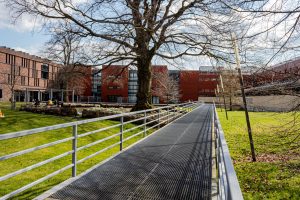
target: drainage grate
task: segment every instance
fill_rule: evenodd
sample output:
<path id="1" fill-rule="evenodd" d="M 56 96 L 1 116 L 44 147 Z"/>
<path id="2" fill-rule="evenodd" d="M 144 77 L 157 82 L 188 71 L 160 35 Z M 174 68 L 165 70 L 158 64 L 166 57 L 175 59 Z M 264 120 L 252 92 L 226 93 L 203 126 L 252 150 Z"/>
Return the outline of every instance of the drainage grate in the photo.
<path id="1" fill-rule="evenodd" d="M 204 105 L 166 127 L 162 128 L 160 131 L 97 168 L 68 185 L 52 195 L 50 198 L 79 200 L 84 199 L 110 199 L 117 200 L 130 199 L 134 200 L 139 199 L 155 200 L 178 199 L 211 199 L 211 193 L 211 116 L 212 110 L 210 105 Z"/>

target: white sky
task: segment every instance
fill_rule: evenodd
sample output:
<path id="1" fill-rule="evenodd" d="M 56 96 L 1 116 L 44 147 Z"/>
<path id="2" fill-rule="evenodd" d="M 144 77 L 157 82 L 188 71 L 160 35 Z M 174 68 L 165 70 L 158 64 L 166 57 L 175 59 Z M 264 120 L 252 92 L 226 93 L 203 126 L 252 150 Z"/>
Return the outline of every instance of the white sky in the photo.
<path id="1" fill-rule="evenodd" d="M 6 46 L 27 52 L 33 54 L 40 55 L 40 53 L 43 48 L 43 43 L 47 41 L 49 38 L 41 28 L 42 23 L 30 16 L 26 15 L 24 16 L 15 23 L 12 22 L 9 10 L 5 7 L 3 2 L 0 1 L 0 46 Z M 284 36 L 282 41 L 288 37 L 284 35 L 294 21 L 295 16 L 266 34 L 262 35 L 254 41 L 252 45 L 255 51 L 248 54 L 250 55 L 267 61 L 276 51 L 276 49 L 272 48 L 270 42 L 266 42 L 266 38 L 269 37 L 279 38 Z M 178 61 L 177 65 L 182 66 L 186 69 L 197 69 L 201 66 L 211 65 L 211 60 L 205 57 L 194 57 L 192 58 L 182 59 Z M 272 17 L 260 18 L 253 21 L 253 25 L 249 31 L 252 34 L 265 29 L 273 25 L 282 15 L 277 15 Z M 270 63 L 273 64 L 287 60 L 296 57 L 300 55 L 298 50 L 289 51 L 280 54 Z M 292 4 L 299 2 L 290 0 L 286 1 L 280 0 L 270 0 L 268 4 L 264 7 L 274 9 L 281 7 L 279 6 L 287 7 Z M 154 59 L 152 64 L 167 64 L 172 70 L 172 64 L 159 59 Z M 89 0 L 76 0 L 77 3 L 81 3 Z M 299 42 L 296 37 L 295 41 Z M 240 15 L 246 15 L 245 13 Z M 285 4 L 281 3 L 285 2 Z"/>

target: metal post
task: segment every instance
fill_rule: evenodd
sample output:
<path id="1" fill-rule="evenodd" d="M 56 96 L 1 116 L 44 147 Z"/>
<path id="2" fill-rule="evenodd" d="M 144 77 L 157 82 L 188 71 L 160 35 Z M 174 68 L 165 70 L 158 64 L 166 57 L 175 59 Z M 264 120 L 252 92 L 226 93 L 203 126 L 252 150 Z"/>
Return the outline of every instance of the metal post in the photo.
<path id="1" fill-rule="evenodd" d="M 167 109 L 167 125 L 169 122 L 169 106 Z"/>
<path id="2" fill-rule="evenodd" d="M 120 121 L 121 124 L 120 129 L 120 151 L 122 151 L 123 147 L 123 131 L 124 127 L 123 122 L 124 122 L 124 118 L 125 117 L 121 116 Z"/>
<path id="3" fill-rule="evenodd" d="M 41 94 L 39 93 L 41 93 L 39 89 L 38 92 L 38 100 L 41 101 L 41 97 L 40 99 Z"/>
<path id="4" fill-rule="evenodd" d="M 160 124 L 160 108 L 158 111 L 158 124 Z M 160 128 L 160 125 L 158 125 L 158 128 Z"/>
<path id="5" fill-rule="evenodd" d="M 75 92 L 76 91 L 72 90 L 72 103 L 74 103 L 74 98 Z"/>
<path id="6" fill-rule="evenodd" d="M 144 135 L 143 135 L 145 138 L 146 134 L 146 120 L 147 122 L 146 117 L 146 111 L 144 111 Z"/>
<path id="7" fill-rule="evenodd" d="M 244 88 L 243 78 L 242 76 L 240 62 L 239 58 L 238 49 L 236 42 L 236 39 L 234 34 L 232 34 L 232 38 L 235 54 L 237 66 L 239 77 L 241 89 L 244 106 L 245 112 L 246 121 L 248 130 L 248 134 L 249 138 L 251 151 L 252 157 L 252 161 L 255 162 L 256 160 L 256 158 L 254 144 L 252 136 L 252 132 L 249 115 L 248 112 L 247 104 L 246 99 Z"/>
<path id="8" fill-rule="evenodd" d="M 61 93 L 61 102 L 65 101 L 64 100 L 64 90 L 62 88 Z"/>
<path id="9" fill-rule="evenodd" d="M 76 173 L 77 169 L 76 171 L 77 159 L 77 124 L 75 125 L 73 125 L 73 133 L 72 148 L 73 153 L 72 154 L 72 165 L 73 163 L 72 172 L 72 177 L 75 177 L 76 175 Z"/>
<path id="10" fill-rule="evenodd" d="M 25 101 L 27 104 L 29 100 L 28 99 L 28 88 L 26 88 L 25 93 Z"/>
<path id="11" fill-rule="evenodd" d="M 54 90 L 50 89 L 50 100 L 53 100 L 53 91 Z"/>

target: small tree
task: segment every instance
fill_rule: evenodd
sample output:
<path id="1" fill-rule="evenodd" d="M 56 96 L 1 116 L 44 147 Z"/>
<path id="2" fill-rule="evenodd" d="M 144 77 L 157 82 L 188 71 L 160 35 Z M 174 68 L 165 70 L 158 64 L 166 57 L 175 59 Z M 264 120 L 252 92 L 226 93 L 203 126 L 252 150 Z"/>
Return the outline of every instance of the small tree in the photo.
<path id="1" fill-rule="evenodd" d="M 10 95 L 11 108 L 13 111 L 16 107 L 15 100 L 16 102 L 15 95 L 15 91 L 19 88 L 23 81 L 24 81 L 23 85 L 24 83 L 25 85 L 25 79 L 26 73 L 22 69 L 20 66 L 16 66 L 16 63 L 14 58 L 12 59 L 9 67 L 5 67 L 2 69 L 1 70 L 0 80 L 0 84 L 4 85 L 8 90 L 9 92 L 10 93 L 6 95 Z M 22 75 L 24 75 L 24 78 L 22 78 Z"/>
<path id="2" fill-rule="evenodd" d="M 152 87 L 152 93 L 153 93 L 161 97 L 165 102 L 170 103 L 170 102 L 173 103 L 178 102 L 181 96 L 180 93 L 178 80 L 177 80 L 173 77 L 169 76 L 169 74 L 160 72 L 161 73 L 155 73 L 153 74 L 153 78 L 156 82 L 157 83 L 157 87 Z"/>
<path id="3" fill-rule="evenodd" d="M 223 70 L 220 72 L 222 76 L 223 80 L 224 92 L 225 98 L 226 96 L 229 100 L 229 108 L 231 112 L 232 110 L 232 104 L 233 100 L 236 95 L 236 94 L 240 88 L 239 86 L 239 82 L 238 75 L 236 71 L 231 69 L 226 69 L 228 70 Z"/>
<path id="4" fill-rule="evenodd" d="M 70 24 L 66 23 L 63 23 L 58 26 L 53 28 L 51 38 L 46 44 L 47 47 L 44 53 L 47 57 L 57 63 L 62 64 L 58 72 L 56 78 L 51 86 L 58 89 L 73 90 L 75 91 L 77 95 L 82 95 L 90 81 L 92 74 L 91 70 L 87 70 L 88 66 L 82 64 L 87 62 L 88 58 L 84 51 L 85 47 L 82 43 L 82 38 L 72 32 L 64 31 L 64 28 L 67 27 L 71 28 Z"/>

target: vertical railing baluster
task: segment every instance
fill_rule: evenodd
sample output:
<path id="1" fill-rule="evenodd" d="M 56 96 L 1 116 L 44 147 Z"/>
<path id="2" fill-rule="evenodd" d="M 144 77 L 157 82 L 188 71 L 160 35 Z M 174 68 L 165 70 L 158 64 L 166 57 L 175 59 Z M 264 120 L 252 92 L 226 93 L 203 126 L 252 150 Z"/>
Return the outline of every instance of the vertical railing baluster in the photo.
<path id="1" fill-rule="evenodd" d="M 78 136 L 77 129 L 77 124 L 73 125 L 73 133 L 72 148 L 72 165 L 73 163 L 72 172 L 72 177 L 75 177 L 76 176 L 77 166 L 77 162 L 76 164 L 77 160 L 77 134 Z"/>
<path id="2" fill-rule="evenodd" d="M 123 124 L 124 120 L 124 116 L 121 116 L 120 121 L 121 125 L 120 126 L 120 151 L 122 151 L 123 147 L 123 137 L 124 123 Z"/>
<path id="3" fill-rule="evenodd" d="M 147 114 L 146 116 L 146 111 L 144 111 L 144 130 L 143 137 L 147 136 L 146 135 L 146 122 L 147 122 L 146 118 Z"/>
<path id="4" fill-rule="evenodd" d="M 169 122 L 169 107 L 167 107 L 167 125 Z"/>
<path id="5" fill-rule="evenodd" d="M 158 111 L 158 128 L 160 128 L 160 108 Z"/>

